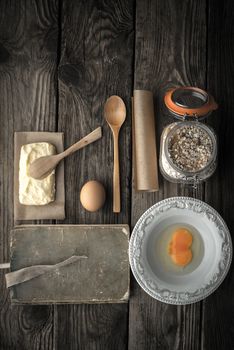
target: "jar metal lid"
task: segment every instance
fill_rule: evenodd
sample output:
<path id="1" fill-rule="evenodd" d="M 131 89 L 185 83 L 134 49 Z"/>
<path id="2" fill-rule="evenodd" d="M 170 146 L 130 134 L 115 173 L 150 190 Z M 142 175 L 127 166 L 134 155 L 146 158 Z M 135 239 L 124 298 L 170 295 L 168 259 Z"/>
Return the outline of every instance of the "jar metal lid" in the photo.
<path id="1" fill-rule="evenodd" d="M 208 116 L 212 111 L 217 109 L 218 106 L 213 97 L 205 91 L 199 88 L 195 87 L 178 87 L 169 90 L 165 95 L 164 100 L 166 106 L 173 115 L 179 119 L 184 119 L 185 116 L 193 117 L 197 119 Z"/>

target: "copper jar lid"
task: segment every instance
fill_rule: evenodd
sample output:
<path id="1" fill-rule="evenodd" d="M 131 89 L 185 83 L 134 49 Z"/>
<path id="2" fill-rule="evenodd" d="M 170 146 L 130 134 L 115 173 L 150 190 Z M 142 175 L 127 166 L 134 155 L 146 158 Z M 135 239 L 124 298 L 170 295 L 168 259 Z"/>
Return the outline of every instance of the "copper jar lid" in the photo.
<path id="1" fill-rule="evenodd" d="M 185 116 L 191 117 L 202 118 L 208 116 L 212 111 L 217 109 L 218 106 L 213 97 L 205 91 L 199 88 L 195 87 L 178 87 L 171 89 L 165 94 L 164 101 L 166 106 L 171 113 L 176 117 L 183 120 Z"/>

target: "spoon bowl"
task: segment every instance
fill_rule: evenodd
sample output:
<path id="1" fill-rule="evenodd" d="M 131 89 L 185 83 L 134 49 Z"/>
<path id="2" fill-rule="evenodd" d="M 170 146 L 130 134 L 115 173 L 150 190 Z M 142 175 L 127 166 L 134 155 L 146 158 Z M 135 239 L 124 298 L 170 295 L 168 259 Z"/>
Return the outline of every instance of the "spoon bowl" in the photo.
<path id="1" fill-rule="evenodd" d="M 114 95 L 107 99 L 107 100 L 104 107 L 104 115 L 107 122 L 111 127 L 121 127 L 124 122 L 126 118 L 126 108 L 124 103 L 122 99 L 118 96 Z"/>

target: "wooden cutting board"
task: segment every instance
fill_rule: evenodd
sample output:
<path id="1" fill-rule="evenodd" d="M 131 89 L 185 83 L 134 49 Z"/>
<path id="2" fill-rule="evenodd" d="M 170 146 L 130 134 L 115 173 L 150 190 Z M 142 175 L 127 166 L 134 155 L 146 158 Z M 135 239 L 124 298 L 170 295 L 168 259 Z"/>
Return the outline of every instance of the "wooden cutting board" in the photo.
<path id="1" fill-rule="evenodd" d="M 116 303 L 127 302 L 129 297 L 129 263 L 128 259 L 129 229 L 128 225 L 26 225 L 22 226 L 17 226 L 11 232 L 11 271 L 15 271 L 27 267 L 35 265 L 49 265 L 56 264 L 74 255 L 85 255 L 88 259 L 82 259 L 74 263 L 46 273 L 31 280 L 21 283 L 10 288 L 11 301 L 15 304 L 80 303 Z"/>

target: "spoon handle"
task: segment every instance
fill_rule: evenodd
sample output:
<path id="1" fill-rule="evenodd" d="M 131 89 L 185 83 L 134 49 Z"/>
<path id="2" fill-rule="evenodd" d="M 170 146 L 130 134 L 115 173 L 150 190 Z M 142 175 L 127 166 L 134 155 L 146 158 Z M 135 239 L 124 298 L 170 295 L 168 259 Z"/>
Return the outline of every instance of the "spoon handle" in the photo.
<path id="1" fill-rule="evenodd" d="M 120 211 L 120 184 L 119 165 L 119 150 L 118 143 L 119 131 L 114 131 L 114 162 L 113 181 L 113 212 L 115 213 L 119 213 Z"/>
<path id="2" fill-rule="evenodd" d="M 71 146 L 63 152 L 57 156 L 59 156 L 59 161 L 64 158 L 72 154 L 78 150 L 99 139 L 102 137 L 102 131 L 101 127 L 98 127 L 98 128 L 91 132 L 91 133 L 87 135 L 76 143 Z"/>

